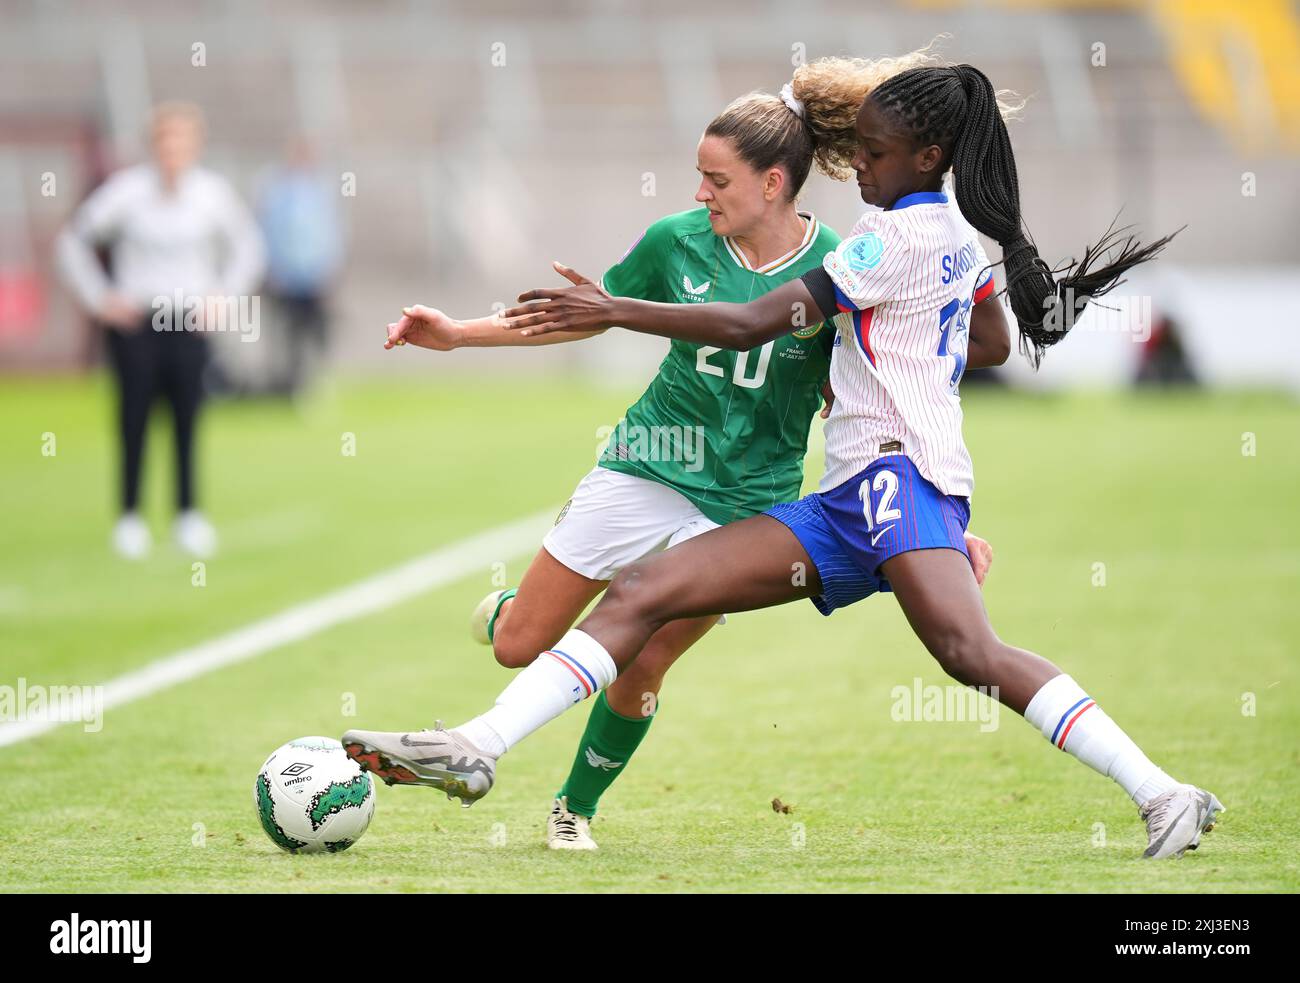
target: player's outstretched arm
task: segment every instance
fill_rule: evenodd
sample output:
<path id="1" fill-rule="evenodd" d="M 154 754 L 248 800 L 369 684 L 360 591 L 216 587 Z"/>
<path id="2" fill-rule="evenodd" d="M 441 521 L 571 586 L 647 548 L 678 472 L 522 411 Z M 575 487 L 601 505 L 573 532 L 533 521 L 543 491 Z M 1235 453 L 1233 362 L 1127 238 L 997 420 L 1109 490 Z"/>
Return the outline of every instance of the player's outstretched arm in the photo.
<path id="1" fill-rule="evenodd" d="M 576 285 L 532 290 L 519 295 L 519 305 L 503 312 L 508 327 L 532 337 L 558 331 L 592 331 L 617 326 L 640 332 L 735 350 L 747 350 L 823 318 L 807 287 L 799 280 L 791 281 L 749 303 L 666 304 L 613 296 L 558 262 L 554 268 Z"/>
<path id="2" fill-rule="evenodd" d="M 387 325 L 388 334 L 384 347 L 388 349 L 407 344 L 437 351 L 447 351 L 469 347 L 515 347 L 548 345 L 580 340 L 599 334 L 602 330 L 558 332 L 539 336 L 524 335 L 517 331 L 508 330 L 502 317 L 498 314 L 467 320 L 454 319 L 437 309 L 417 304 L 404 309 L 402 318 Z"/>

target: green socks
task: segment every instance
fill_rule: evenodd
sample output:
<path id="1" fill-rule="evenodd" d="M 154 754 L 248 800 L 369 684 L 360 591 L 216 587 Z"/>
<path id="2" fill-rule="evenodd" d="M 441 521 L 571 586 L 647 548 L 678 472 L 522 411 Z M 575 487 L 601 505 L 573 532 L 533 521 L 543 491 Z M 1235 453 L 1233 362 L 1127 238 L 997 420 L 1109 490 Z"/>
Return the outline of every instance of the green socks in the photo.
<path id="1" fill-rule="evenodd" d="M 616 779 L 649 730 L 654 715 L 634 718 L 624 716 L 612 710 L 602 689 L 594 704 L 569 775 L 556 797 L 567 797 L 567 806 L 570 811 L 589 817 L 595 816 L 598 799 Z"/>

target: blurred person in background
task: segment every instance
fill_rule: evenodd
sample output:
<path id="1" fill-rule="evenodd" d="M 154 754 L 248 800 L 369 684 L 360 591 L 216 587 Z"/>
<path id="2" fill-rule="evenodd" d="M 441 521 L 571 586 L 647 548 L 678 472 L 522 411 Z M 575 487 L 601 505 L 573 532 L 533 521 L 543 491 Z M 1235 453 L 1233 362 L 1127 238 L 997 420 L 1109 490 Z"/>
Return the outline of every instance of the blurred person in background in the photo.
<path id="1" fill-rule="evenodd" d="M 157 395 L 164 394 L 173 409 L 178 517 L 173 528 L 178 546 L 200 558 L 215 552 L 217 536 L 210 522 L 196 507 L 194 460 L 197 418 L 203 401 L 203 373 L 207 352 L 202 313 L 184 320 L 175 308 L 176 298 L 185 298 L 185 306 L 207 298 L 246 295 L 258 284 L 264 265 L 264 250 L 255 222 L 227 180 L 197 165 L 204 144 L 205 126 L 201 109 L 190 103 L 167 102 L 154 107 L 150 127 L 151 161 L 117 171 L 79 206 L 57 241 L 57 261 L 68 284 L 85 311 L 106 328 L 106 340 L 117 391 L 121 461 L 120 516 L 113 530 L 113 544 L 120 555 L 136 560 L 149 554 L 153 537 L 138 511 L 140 479 L 149 412 Z M 94 253 L 100 245 L 108 250 L 111 272 L 106 273 Z"/>
<path id="2" fill-rule="evenodd" d="M 1139 353 L 1135 384 L 1139 386 L 1197 386 L 1199 382 L 1183 343 L 1181 326 L 1174 316 L 1166 314 L 1158 317 L 1150 335 L 1143 344 Z"/>
<path id="3" fill-rule="evenodd" d="M 328 322 L 325 301 L 339 271 L 343 255 L 341 223 L 337 202 L 340 190 L 320 167 L 314 146 L 301 135 L 290 142 L 284 163 L 271 174 L 259 198 L 258 215 L 266 243 L 268 258 L 266 286 L 275 301 L 286 330 L 287 349 L 277 352 L 283 361 L 272 386 L 276 390 L 290 395 L 299 391 L 307 377 L 310 360 L 323 358 L 328 342 Z"/>

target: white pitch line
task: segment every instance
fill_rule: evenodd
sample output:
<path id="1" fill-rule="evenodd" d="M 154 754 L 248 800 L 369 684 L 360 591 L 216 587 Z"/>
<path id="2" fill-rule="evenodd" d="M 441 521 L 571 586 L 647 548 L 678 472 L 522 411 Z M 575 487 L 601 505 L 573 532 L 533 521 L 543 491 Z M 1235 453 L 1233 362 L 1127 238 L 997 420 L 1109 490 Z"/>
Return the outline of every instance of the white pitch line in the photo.
<path id="1" fill-rule="evenodd" d="M 515 555 L 538 543 L 553 522 L 554 511 L 547 511 L 485 532 L 426 554 L 389 570 L 285 610 L 227 634 L 177 652 L 107 682 L 103 688 L 103 710 L 118 707 L 350 621 L 390 608 L 426 591 L 463 579 L 478 566 Z M 0 747 L 18 743 L 77 720 L 37 719 L 0 723 Z"/>

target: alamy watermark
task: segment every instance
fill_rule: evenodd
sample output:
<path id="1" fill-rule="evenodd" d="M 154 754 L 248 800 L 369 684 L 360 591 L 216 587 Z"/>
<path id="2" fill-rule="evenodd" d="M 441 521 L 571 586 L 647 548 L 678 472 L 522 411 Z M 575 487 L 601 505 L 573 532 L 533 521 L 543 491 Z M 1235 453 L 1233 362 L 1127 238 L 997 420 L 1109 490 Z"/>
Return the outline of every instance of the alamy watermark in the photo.
<path id="1" fill-rule="evenodd" d="M 153 330 L 159 332 L 231 332 L 241 334 L 241 342 L 256 342 L 260 337 L 260 295 L 188 295 L 178 288 L 172 295 L 157 295 L 151 302 Z"/>
<path id="2" fill-rule="evenodd" d="M 1072 287 L 1066 289 L 1063 303 L 1058 304 L 1055 293 L 1044 299 L 1043 305 L 1046 311 L 1042 324 L 1045 329 L 1064 333 L 1074 330 L 1090 333 L 1130 335 L 1133 342 L 1141 344 L 1149 340 L 1153 329 L 1152 296 L 1136 294 L 1106 294 L 1103 300 L 1076 293 Z"/>
<path id="3" fill-rule="evenodd" d="M 701 426 L 654 425 L 650 426 L 630 425 L 624 420 L 614 427 L 603 426 L 597 429 L 597 437 L 603 442 L 598 453 L 598 464 L 613 461 L 651 462 L 668 462 L 682 464 L 685 471 L 694 473 L 703 469 L 706 446 L 705 428 Z"/>
<path id="4" fill-rule="evenodd" d="M 72 912 L 68 919 L 59 919 L 51 922 L 49 950 L 52 954 L 82 955 L 87 954 L 116 955 L 129 955 L 135 964 L 149 963 L 151 956 L 151 936 L 152 922 L 148 919 L 81 919 L 79 912 Z"/>
<path id="5" fill-rule="evenodd" d="M 998 730 L 1000 705 L 998 686 L 969 687 L 955 684 L 944 685 L 924 685 L 920 677 L 915 677 L 910 686 L 899 684 L 891 689 L 891 719 L 897 722 L 978 722 L 980 731 L 985 733 Z"/>
<path id="6" fill-rule="evenodd" d="M 85 733 L 96 733 L 103 729 L 103 686 L 57 686 L 29 685 L 25 677 L 19 677 L 16 686 L 0 685 L 0 721 L 7 722 L 40 721 L 69 722 L 82 721 Z"/>

